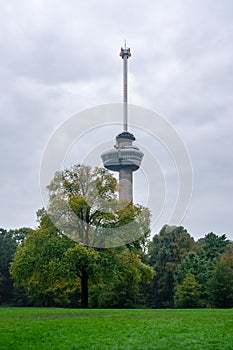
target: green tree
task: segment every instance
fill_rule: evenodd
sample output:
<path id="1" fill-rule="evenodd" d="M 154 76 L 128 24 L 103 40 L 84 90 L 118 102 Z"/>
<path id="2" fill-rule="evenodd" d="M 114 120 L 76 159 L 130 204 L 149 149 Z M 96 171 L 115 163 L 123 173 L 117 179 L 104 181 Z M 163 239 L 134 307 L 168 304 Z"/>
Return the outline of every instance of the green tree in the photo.
<path id="1" fill-rule="evenodd" d="M 13 281 L 10 275 L 9 270 L 10 264 L 16 251 L 18 245 L 22 243 L 22 242 L 26 236 L 32 230 L 29 228 L 24 228 L 17 229 L 8 231 L 4 229 L 0 229 L 0 303 L 14 304 L 19 297 L 25 298 L 25 295 L 18 289 L 14 288 Z"/>
<path id="2" fill-rule="evenodd" d="M 227 247 L 225 251 L 220 257 L 220 261 L 225 262 L 227 264 L 228 268 L 232 270 L 233 272 L 233 242 L 230 242 Z"/>
<path id="3" fill-rule="evenodd" d="M 208 288 L 209 292 L 210 302 L 212 306 L 222 308 L 226 308 L 233 307 L 233 270 L 229 267 L 227 263 L 223 261 L 219 261 L 216 266 L 212 277 L 209 281 L 208 284 Z"/>
<path id="4" fill-rule="evenodd" d="M 207 283 L 211 275 L 213 268 L 213 264 L 211 261 L 207 260 L 201 255 L 195 251 L 191 251 L 183 258 L 181 262 L 178 266 L 175 275 L 175 279 L 176 285 L 181 285 L 183 282 L 187 274 L 192 274 L 199 285 L 199 296 L 198 307 L 204 307 L 209 304 L 208 292 L 207 287 Z"/>
<path id="5" fill-rule="evenodd" d="M 199 294 L 199 285 L 194 276 L 194 275 L 189 272 L 185 275 L 185 276 L 182 282 L 183 283 L 178 284 L 176 288 L 175 297 L 175 307 L 182 308 L 194 308 L 199 306 L 200 295 Z"/>
<path id="6" fill-rule="evenodd" d="M 39 228 L 32 234 L 28 235 L 18 249 L 10 271 L 19 284 L 24 287 L 31 298 L 37 299 L 48 305 L 69 297 L 72 292 L 80 290 L 81 302 L 81 307 L 89 307 L 89 284 L 98 283 L 103 277 L 104 270 L 100 258 L 103 254 L 104 247 L 111 247 L 123 245 L 130 255 L 132 260 L 127 261 L 124 254 L 115 266 L 115 274 L 123 274 L 123 261 L 133 269 L 133 261 L 138 267 L 135 271 L 148 269 L 140 261 L 139 256 L 146 245 L 149 233 L 150 211 L 132 203 L 118 202 L 117 197 L 117 186 L 116 180 L 106 169 L 98 168 L 93 169 L 87 166 L 77 165 L 72 168 L 57 172 L 48 187 L 49 193 L 49 203 L 48 210 L 40 209 L 38 213 Z M 134 281 L 140 281 L 142 274 L 136 273 Z M 115 279 L 114 284 L 118 283 L 120 279 Z"/>
<path id="7" fill-rule="evenodd" d="M 17 229 L 13 229 L 9 230 L 9 234 L 12 235 L 13 239 L 16 241 L 17 245 L 21 244 L 29 233 L 33 231 L 31 228 L 25 227 L 24 227 Z"/>
<path id="8" fill-rule="evenodd" d="M 233 243 L 229 242 L 223 254 L 220 255 L 218 260 L 215 263 L 215 267 L 213 270 L 212 275 L 207 285 L 208 289 L 210 304 L 216 307 L 233 307 Z"/>
<path id="9" fill-rule="evenodd" d="M 218 257 L 225 251 L 227 246 L 230 243 L 225 234 L 224 234 L 220 236 L 217 235 L 212 232 L 206 234 L 205 237 L 198 240 L 197 243 L 201 250 L 201 252 L 205 259 L 212 260 Z"/>
<path id="10" fill-rule="evenodd" d="M 91 304 L 95 307 L 113 307 L 124 308 L 144 306 L 144 299 L 141 290 L 141 283 L 147 284 L 147 288 L 154 274 L 153 269 L 141 261 L 141 256 L 129 247 L 119 247 L 114 249 L 102 250 L 100 252 L 99 261 L 99 265 L 101 272 L 99 281 L 91 287 Z"/>
<path id="11" fill-rule="evenodd" d="M 127 243 L 135 245 L 145 244 L 145 239 L 149 236 L 150 230 L 149 231 L 150 214 L 149 210 L 133 203 L 121 202 L 117 201 L 117 183 L 115 178 L 110 174 L 108 170 L 101 168 L 93 168 L 79 164 L 63 171 L 57 172 L 48 187 L 50 202 L 48 209 L 48 213 L 54 224 L 69 237 L 88 246 L 100 247 L 105 248 L 123 245 Z"/>
<path id="12" fill-rule="evenodd" d="M 57 227 L 69 237 L 80 243 L 84 244 L 86 249 L 91 251 L 90 246 L 101 248 L 119 246 L 125 244 L 131 249 L 142 249 L 146 244 L 149 235 L 150 213 L 147 209 L 132 203 L 119 202 L 117 199 L 117 184 L 116 180 L 106 169 L 98 168 L 91 169 L 91 167 L 82 165 L 75 165 L 73 168 L 56 173 L 54 178 L 48 186 L 50 201 L 48 212 L 50 217 Z M 78 275 L 81 276 L 82 296 L 82 307 L 88 307 L 88 281 L 90 274 L 89 268 L 85 258 L 82 265 L 82 273 Z M 89 256 L 88 250 L 86 253 Z"/>
<path id="13" fill-rule="evenodd" d="M 203 276 L 202 272 L 198 277 L 198 269 L 194 274 L 197 280 L 201 285 L 200 290 L 201 288 L 201 295 L 200 299 L 202 302 L 201 306 L 204 306 L 213 304 L 213 298 L 212 287 L 213 285 L 217 286 L 217 272 L 220 267 L 219 264 L 219 260 L 221 256 L 227 249 L 230 243 L 225 234 L 219 236 L 211 232 L 207 234 L 202 238 L 197 241 L 198 251 L 198 257 L 202 262 L 203 268 L 206 267 L 206 272 Z"/>
<path id="14" fill-rule="evenodd" d="M 64 263 L 65 253 L 67 249 L 73 246 L 74 242 L 59 233 L 55 227 L 51 224 L 49 228 L 45 228 L 43 222 L 42 227 L 29 233 L 22 243 L 18 247 L 11 265 L 10 270 L 12 276 L 16 282 L 17 286 L 23 287 L 26 291 L 30 301 L 35 305 L 42 305 L 46 306 L 55 305 L 63 305 L 68 303 L 69 297 L 78 288 L 77 281 L 73 281 L 67 277 L 69 274 L 69 267 Z"/>
<path id="15" fill-rule="evenodd" d="M 91 167 L 78 164 L 69 169 L 57 172 L 48 187 L 50 200 L 48 211 L 50 217 L 57 227 L 69 237 L 77 242 L 86 246 L 76 246 L 72 251 L 68 252 L 78 259 L 73 269 L 81 280 L 81 307 L 88 307 L 88 285 L 94 257 L 93 250 L 90 246 L 96 246 L 104 244 L 106 237 L 102 237 L 101 233 L 101 229 L 112 223 L 116 219 L 111 206 L 115 206 L 116 194 L 116 180 L 106 169 L 98 168 L 92 169 Z M 110 208 L 105 208 L 107 203 Z M 81 258 L 78 257 L 80 252 Z"/>
<path id="16" fill-rule="evenodd" d="M 17 244 L 12 234 L 6 230 L 2 228 L 0 230 L 0 303 L 7 303 L 11 302 L 12 298 L 13 288 L 13 283 L 10 277 L 9 270 L 9 266 L 11 261 L 12 261 L 14 253 L 15 253 Z"/>
<path id="17" fill-rule="evenodd" d="M 89 166 L 79 165 L 74 166 L 70 169 L 66 169 L 55 174 L 54 178 L 48 186 L 50 201 L 48 209 L 48 214 L 57 227 L 68 236 L 73 239 L 88 246 L 97 246 L 102 244 L 98 241 L 100 228 L 106 227 L 115 221 L 114 211 L 116 204 L 116 180 L 106 169 L 98 168 L 93 169 Z"/>
<path id="18" fill-rule="evenodd" d="M 149 263 L 154 269 L 156 273 L 151 285 L 150 301 L 149 302 L 150 306 L 155 307 L 172 307 L 174 303 L 175 274 L 177 267 L 185 256 L 187 255 L 189 251 L 195 250 L 196 245 L 194 240 L 186 230 L 182 226 L 176 227 L 172 227 L 165 225 L 161 230 L 158 235 L 155 235 L 149 249 Z"/>

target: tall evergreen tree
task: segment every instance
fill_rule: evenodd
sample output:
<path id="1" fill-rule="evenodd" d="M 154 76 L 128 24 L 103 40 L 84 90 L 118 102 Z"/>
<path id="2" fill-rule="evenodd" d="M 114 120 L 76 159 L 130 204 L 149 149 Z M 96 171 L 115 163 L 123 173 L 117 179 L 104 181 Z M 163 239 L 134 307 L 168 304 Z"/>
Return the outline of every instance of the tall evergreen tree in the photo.
<path id="1" fill-rule="evenodd" d="M 13 234 L 2 228 L 0 230 L 0 303 L 3 303 L 2 304 L 11 302 L 13 289 L 13 282 L 11 278 L 10 279 L 9 269 L 9 265 L 13 258 L 13 256 L 16 250 L 17 245 L 16 241 L 13 236 Z"/>
<path id="2" fill-rule="evenodd" d="M 201 250 L 201 253 L 204 258 L 208 260 L 212 260 L 218 257 L 225 251 L 227 246 L 230 242 L 227 238 L 225 234 L 219 236 L 212 232 L 206 234 L 205 237 L 198 240 L 197 243 Z"/>
<path id="3" fill-rule="evenodd" d="M 226 262 L 222 261 L 219 261 L 216 265 L 212 278 L 209 280 L 208 285 L 209 294 L 210 302 L 213 307 L 226 308 L 228 308 L 233 307 L 233 270 L 228 266 Z"/>
<path id="4" fill-rule="evenodd" d="M 191 251 L 183 258 L 181 262 L 178 266 L 175 275 L 175 279 L 176 285 L 181 285 L 187 275 L 187 274 L 191 274 L 199 285 L 199 294 L 198 292 L 199 299 L 196 303 L 200 307 L 206 307 L 209 303 L 207 285 L 207 283 L 211 275 L 211 271 L 213 270 L 213 265 L 211 261 L 207 260 L 201 255 L 196 251 Z"/>
<path id="5" fill-rule="evenodd" d="M 182 226 L 178 227 L 172 227 L 165 225 L 158 234 L 154 236 L 149 251 L 149 263 L 155 269 L 156 274 L 152 282 L 151 289 L 150 303 L 152 307 L 173 307 L 174 301 L 175 273 L 178 265 L 185 256 L 191 251 L 195 249 L 195 241 L 190 235 Z"/>
<path id="6" fill-rule="evenodd" d="M 8 231 L 4 229 L 0 228 L 0 303 L 4 304 L 11 304 L 15 302 L 16 293 L 14 293 L 15 289 L 13 285 L 13 281 L 10 275 L 9 270 L 10 264 L 16 251 L 17 246 L 21 244 L 27 235 L 32 229 L 24 227 L 23 228 L 12 230 L 14 229 Z M 18 289 L 16 294 L 22 294 Z"/>

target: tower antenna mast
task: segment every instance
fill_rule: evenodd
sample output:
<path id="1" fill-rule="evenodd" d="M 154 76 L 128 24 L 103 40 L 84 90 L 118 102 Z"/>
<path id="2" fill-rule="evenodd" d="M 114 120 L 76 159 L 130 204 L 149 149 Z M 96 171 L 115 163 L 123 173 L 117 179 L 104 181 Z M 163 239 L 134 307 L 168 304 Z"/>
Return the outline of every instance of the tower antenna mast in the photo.
<path id="1" fill-rule="evenodd" d="M 126 43 L 126 39 L 125 42 L 125 48 L 121 47 L 120 57 L 121 56 L 123 60 L 123 130 L 124 132 L 128 132 L 128 68 L 127 61 L 130 56 L 131 58 L 131 55 L 130 48 L 127 48 Z"/>

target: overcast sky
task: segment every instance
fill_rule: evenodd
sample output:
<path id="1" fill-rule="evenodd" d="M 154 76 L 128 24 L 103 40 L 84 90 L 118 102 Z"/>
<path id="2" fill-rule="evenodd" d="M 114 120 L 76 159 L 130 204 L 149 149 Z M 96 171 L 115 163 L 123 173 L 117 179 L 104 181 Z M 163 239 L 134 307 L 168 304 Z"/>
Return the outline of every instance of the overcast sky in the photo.
<path id="1" fill-rule="evenodd" d="M 232 159 L 233 135 L 233 0 L 157 0 L 153 1 L 67 0 L 11 0 L 7 2 L 0 0 L 0 90 L 0 123 L 1 137 L 0 158 L 1 162 L 0 183 L 0 226 L 4 228 L 36 227 L 36 210 L 43 206 L 40 192 L 39 175 L 42 156 L 49 139 L 59 125 L 78 112 L 97 105 L 122 102 L 122 62 L 118 55 L 125 38 L 132 51 L 132 57 L 129 62 L 129 99 L 132 104 L 139 105 L 158 112 L 170 122 L 183 140 L 190 155 L 194 174 L 193 194 L 189 209 L 182 223 L 196 239 L 211 231 L 233 238 L 233 164 Z M 154 229 L 155 234 L 168 220 L 166 209 Z M 140 199 L 140 175 L 135 174 L 136 197 Z M 146 137 L 139 133 L 138 141 L 146 146 Z M 108 140 L 115 137 L 116 129 L 108 133 Z"/>

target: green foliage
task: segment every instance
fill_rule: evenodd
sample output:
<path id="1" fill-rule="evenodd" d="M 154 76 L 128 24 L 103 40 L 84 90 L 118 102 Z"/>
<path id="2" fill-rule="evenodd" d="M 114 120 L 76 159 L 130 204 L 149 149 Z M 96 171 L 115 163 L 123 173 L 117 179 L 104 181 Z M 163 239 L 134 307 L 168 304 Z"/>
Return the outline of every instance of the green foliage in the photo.
<path id="1" fill-rule="evenodd" d="M 17 286 L 23 286 L 27 292 L 28 297 L 34 305 L 69 305 L 69 301 L 75 294 L 81 298 L 81 307 L 88 306 L 88 289 L 90 284 L 91 294 L 91 305 L 101 307 L 134 307 L 142 303 L 139 282 L 149 283 L 154 274 L 153 270 L 142 262 L 139 255 L 133 250 L 125 247 L 106 250 L 106 249 L 97 250 L 71 241 L 65 236 L 59 234 L 55 228 L 51 229 L 41 228 L 30 233 L 24 241 L 18 248 L 11 266 L 11 273 L 17 282 Z"/>
<path id="2" fill-rule="evenodd" d="M 204 238 L 199 239 L 197 243 L 201 250 L 202 255 L 206 258 L 204 259 L 212 260 L 216 258 L 220 255 L 225 251 L 227 246 L 229 243 L 225 234 L 221 235 L 223 236 L 218 236 L 212 232 L 207 234 L 206 234 Z"/>
<path id="3" fill-rule="evenodd" d="M 31 229 L 27 228 L 22 228 L 8 231 L 1 228 L 0 231 L 0 304 L 8 304 L 13 302 L 14 298 L 14 291 L 13 282 L 10 276 L 9 271 L 10 262 L 11 262 L 16 251 L 17 245 L 22 243 L 23 240 L 30 231 L 31 233 Z"/>
<path id="4" fill-rule="evenodd" d="M 233 272 L 233 242 L 230 242 L 227 246 L 226 250 L 225 251 L 220 257 L 220 261 L 225 262 L 227 264 L 228 268 L 232 270 Z"/>
<path id="5" fill-rule="evenodd" d="M 94 248 L 84 246 L 81 242 L 72 247 L 67 250 L 65 254 L 68 262 L 71 279 L 75 279 L 78 275 L 81 281 L 81 307 L 89 307 L 89 279 L 94 277 L 98 274 L 97 269 L 98 252 Z"/>
<path id="6" fill-rule="evenodd" d="M 195 251 L 191 251 L 184 257 L 178 267 L 176 274 L 176 279 L 177 283 L 181 283 L 184 279 L 187 273 L 191 273 L 200 284 L 205 283 L 208 278 L 208 268 L 206 264 L 205 265 L 205 260 L 196 252 Z"/>
<path id="7" fill-rule="evenodd" d="M 209 305 L 209 299 L 208 292 L 207 283 L 211 276 L 214 266 L 214 265 L 211 261 L 207 260 L 201 255 L 198 252 L 190 251 L 184 258 L 178 266 L 175 276 L 175 281 L 177 285 L 182 284 L 187 274 L 192 274 L 199 285 L 199 299 L 197 305 L 200 307 L 205 307 Z"/>
<path id="8" fill-rule="evenodd" d="M 67 278 L 68 274 L 68 269 L 64 262 L 64 254 L 68 248 L 75 244 L 65 236 L 60 235 L 53 226 L 53 230 L 41 228 L 29 233 L 21 245 L 19 245 L 10 268 L 11 275 L 16 281 L 18 286 L 23 287 L 26 291 L 29 298 L 34 304 L 47 306 L 52 305 L 61 305 L 66 304 L 71 294 L 74 293 L 77 288 L 77 282 Z"/>
<path id="9" fill-rule="evenodd" d="M 154 307 L 172 307 L 174 303 L 175 274 L 178 265 L 189 252 L 195 249 L 195 241 L 183 227 L 172 227 L 165 225 L 161 230 L 158 235 L 155 235 L 149 249 L 149 263 L 154 268 L 156 275 L 153 280 L 151 287 L 150 304 Z"/>
<path id="10" fill-rule="evenodd" d="M 175 297 L 175 307 L 182 308 L 192 308 L 199 307 L 200 286 L 196 280 L 194 276 L 194 275 L 189 272 L 185 276 L 182 282 L 183 283 L 178 284 L 176 288 Z"/>
<path id="11" fill-rule="evenodd" d="M 213 307 L 222 308 L 226 308 L 233 307 L 233 269 L 231 269 L 227 263 L 223 261 L 219 261 L 217 264 L 212 277 L 208 282 L 208 287 L 210 300 L 211 304 Z"/>
<path id="12" fill-rule="evenodd" d="M 103 247 L 107 248 L 122 245 L 126 243 L 134 241 L 134 245 L 145 245 L 150 232 L 149 226 L 150 222 L 150 214 L 149 210 L 138 205 L 136 206 L 131 203 L 118 202 L 117 197 L 116 179 L 105 169 L 99 168 L 93 168 L 82 165 L 76 165 L 72 168 L 57 172 L 48 187 L 50 200 L 48 213 L 54 224 L 69 237 L 80 243 L 83 243 L 88 246 Z"/>
<path id="13" fill-rule="evenodd" d="M 153 277 L 154 273 L 152 269 L 141 261 L 140 256 L 130 249 L 121 247 L 123 248 L 103 250 L 100 253 L 99 265 L 101 272 L 99 283 L 93 286 L 91 290 L 91 305 L 95 307 L 100 307 L 123 308 L 134 307 L 145 304 L 140 289 L 140 283 L 142 282 L 148 285 Z"/>
<path id="14" fill-rule="evenodd" d="M 50 204 L 48 210 L 49 216 L 59 229 L 66 233 L 66 235 L 81 244 L 77 245 L 66 253 L 66 255 L 71 254 L 75 265 L 72 269 L 81 279 L 81 303 L 82 307 L 88 307 L 89 279 L 98 276 L 99 270 L 96 264 L 97 255 L 96 251 L 86 247 L 90 246 L 99 247 L 110 247 L 123 245 L 127 241 L 127 247 L 136 254 L 145 248 L 150 231 L 149 227 L 150 223 L 150 211 L 140 206 L 136 206 L 131 203 L 127 204 L 117 200 L 116 184 L 116 180 L 106 169 L 98 168 L 92 169 L 91 167 L 80 165 L 76 165 L 71 169 L 65 169 L 64 171 L 56 173 L 54 178 L 48 187 L 50 199 Z M 123 295 L 123 290 L 118 293 Z"/>
<path id="15" fill-rule="evenodd" d="M 12 280 L 10 279 L 9 270 L 9 265 L 12 259 L 16 249 L 16 242 L 12 234 L 3 229 L 0 229 L 0 303 L 8 303 L 10 300 L 12 296 L 13 286 Z"/>
<path id="16" fill-rule="evenodd" d="M 18 248 L 11 266 L 11 273 L 19 286 L 24 287 L 31 302 L 35 305 L 68 305 L 76 294 L 76 304 L 87 308 L 89 304 L 89 289 L 91 289 L 92 297 L 92 305 L 98 306 L 127 307 L 133 307 L 137 304 L 142 304 L 139 283 L 148 283 L 154 274 L 152 269 L 141 262 L 140 255 L 145 244 L 149 229 L 150 212 L 142 208 L 131 204 L 117 212 L 117 221 L 113 224 L 121 226 L 123 231 L 126 223 L 135 220 L 135 229 L 139 230 L 142 237 L 136 241 L 119 248 L 111 249 L 99 249 L 88 247 L 82 243 L 76 243 L 60 233 L 49 216 L 43 208 L 37 212 L 39 228 L 28 235 L 24 241 Z M 90 213 L 90 208 L 86 211 L 87 206 L 80 196 L 70 194 L 70 199 L 77 212 L 84 214 Z"/>
<path id="17" fill-rule="evenodd" d="M 66 258 L 69 263 L 70 272 L 74 274 L 74 277 L 78 276 L 81 278 L 84 268 L 87 272 L 89 276 L 94 276 L 96 270 L 96 266 L 99 254 L 96 250 L 90 247 L 86 247 L 84 244 L 80 243 L 81 244 L 76 244 L 68 249 L 65 253 Z"/>
<path id="18" fill-rule="evenodd" d="M 33 231 L 31 228 L 26 227 L 22 227 L 22 228 L 12 230 L 12 229 L 8 231 L 8 232 L 12 237 L 15 241 L 17 245 L 21 244 L 27 236 L 29 233 Z"/>
<path id="19" fill-rule="evenodd" d="M 211 278 L 208 283 L 208 287 L 211 302 L 213 306 L 218 307 L 233 307 L 233 243 L 229 243 L 224 253 L 220 257 L 219 261 L 217 263 L 213 274 Z"/>
<path id="20" fill-rule="evenodd" d="M 70 169 L 66 169 L 55 174 L 54 178 L 48 186 L 50 201 L 48 212 L 52 220 L 59 229 L 65 231 L 66 235 L 77 241 L 86 245 L 96 246 L 98 242 L 96 242 L 96 229 L 107 224 L 105 223 L 115 219 L 110 205 L 114 205 L 116 198 L 116 180 L 106 169 L 98 168 L 93 168 L 79 164 Z"/>

